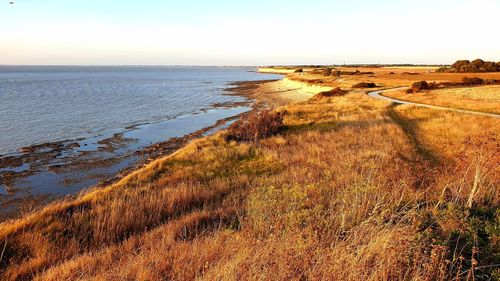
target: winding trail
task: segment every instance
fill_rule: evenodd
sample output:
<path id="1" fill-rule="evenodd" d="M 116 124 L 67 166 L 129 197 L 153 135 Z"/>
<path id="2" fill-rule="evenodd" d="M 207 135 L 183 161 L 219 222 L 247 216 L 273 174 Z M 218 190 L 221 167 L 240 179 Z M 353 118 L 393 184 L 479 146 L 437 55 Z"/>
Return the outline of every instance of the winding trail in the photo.
<path id="1" fill-rule="evenodd" d="M 407 87 L 400 87 L 402 88 L 397 88 L 386 90 L 381 90 L 373 91 L 368 93 L 369 96 L 375 98 L 392 102 L 396 104 L 406 104 L 435 109 L 452 111 L 457 112 L 476 115 L 496 118 L 500 118 L 500 114 L 482 112 L 466 110 L 446 107 L 439 106 L 419 103 L 401 100 L 388 97 L 381 94 L 388 91 L 399 90 Z"/>

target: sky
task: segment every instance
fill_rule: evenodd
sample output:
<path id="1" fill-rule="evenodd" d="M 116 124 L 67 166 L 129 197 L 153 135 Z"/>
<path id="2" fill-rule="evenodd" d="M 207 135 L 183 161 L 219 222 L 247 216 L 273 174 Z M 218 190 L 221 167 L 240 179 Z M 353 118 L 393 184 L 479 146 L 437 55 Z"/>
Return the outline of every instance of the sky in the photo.
<path id="1" fill-rule="evenodd" d="M 460 59 L 481 59 L 500 61 L 500 40 L 499 31 L 500 0 L 327 0 L 247 0 L 70 0 L 15 0 L 15 5 L 10 5 L 8 0 L 0 0 L 0 64 L 49 65 L 258 65 L 388 63 L 448 64 Z"/>

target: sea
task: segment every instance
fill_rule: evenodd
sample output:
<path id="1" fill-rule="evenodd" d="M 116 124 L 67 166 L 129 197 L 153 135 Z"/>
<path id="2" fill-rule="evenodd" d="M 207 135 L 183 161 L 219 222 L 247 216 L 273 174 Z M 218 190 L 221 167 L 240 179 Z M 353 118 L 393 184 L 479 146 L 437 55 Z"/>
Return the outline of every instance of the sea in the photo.
<path id="1" fill-rule="evenodd" d="M 19 148 L 36 144 L 72 139 L 92 137 L 139 124 L 159 122 L 173 119 L 179 116 L 199 113 L 217 104 L 240 101 L 241 97 L 224 95 L 223 91 L 230 82 L 269 79 L 276 79 L 278 75 L 265 75 L 254 72 L 252 68 L 216 67 L 158 67 L 72 66 L 0 66 L 0 155 L 15 152 Z"/>
<path id="2" fill-rule="evenodd" d="M 11 166 L 0 166 L 0 204 L 13 199 L 41 195 L 51 198 L 55 198 L 74 193 L 93 185 L 136 163 L 139 158 L 134 156 L 134 151 L 168 139 L 181 137 L 206 127 L 213 126 L 219 120 L 238 115 L 251 109 L 246 98 L 235 95 L 228 95 L 227 89 L 231 82 L 280 79 L 279 75 L 257 73 L 254 67 L 188 67 L 166 66 L 0 66 L 0 158 L 15 157 L 31 152 L 34 157 Z M 120 159 L 95 170 L 89 165 L 84 169 L 56 169 L 79 155 L 93 160 L 91 152 L 99 152 L 98 159 Z M 22 148 L 48 143 L 56 144 L 42 149 L 61 148 L 49 159 L 37 156 L 45 151 Z M 126 141 L 111 148 L 108 140 L 114 136 Z M 22 178 L 11 176 L 24 173 Z"/>

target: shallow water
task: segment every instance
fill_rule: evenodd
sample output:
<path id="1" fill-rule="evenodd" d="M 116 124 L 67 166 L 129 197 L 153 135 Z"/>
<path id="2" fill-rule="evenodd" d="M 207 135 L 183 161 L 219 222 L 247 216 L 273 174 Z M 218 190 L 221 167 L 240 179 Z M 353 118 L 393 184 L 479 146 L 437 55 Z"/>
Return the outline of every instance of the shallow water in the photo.
<path id="1" fill-rule="evenodd" d="M 219 120 L 234 116 L 249 110 L 250 106 L 213 106 L 217 104 L 227 104 L 246 101 L 243 97 L 224 94 L 229 82 L 254 80 L 277 79 L 281 76 L 256 74 L 251 68 L 185 67 L 29 67 L 0 66 L 0 155 L 0 161 L 8 156 L 17 157 L 22 156 L 22 163 L 0 168 L 0 204 L 4 213 L 10 212 L 12 217 L 22 207 L 26 198 L 45 203 L 56 198 L 75 193 L 112 177 L 124 169 L 135 165 L 142 159 L 135 151 L 156 143 L 183 136 L 214 125 Z M 20 148 L 46 143 L 55 145 L 21 152 Z M 211 132 L 222 127 L 215 127 Z"/>
<path id="2" fill-rule="evenodd" d="M 94 67 L 72 66 L 0 66 L 0 155 L 13 152 L 22 147 L 37 144 L 62 140 L 90 137 L 105 133 L 110 130 L 138 124 L 156 122 L 171 119 L 177 116 L 195 113 L 214 104 L 242 100 L 242 98 L 221 95 L 222 89 L 231 81 L 270 79 L 278 77 L 274 75 L 265 75 L 249 72 L 249 68 L 197 67 Z"/>

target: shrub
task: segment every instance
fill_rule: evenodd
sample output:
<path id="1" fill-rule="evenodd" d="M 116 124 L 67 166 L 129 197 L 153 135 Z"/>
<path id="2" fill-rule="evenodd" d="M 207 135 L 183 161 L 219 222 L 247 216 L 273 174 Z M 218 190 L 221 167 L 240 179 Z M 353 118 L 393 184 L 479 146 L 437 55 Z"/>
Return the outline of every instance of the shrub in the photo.
<path id="1" fill-rule="evenodd" d="M 321 92 L 315 95 L 310 99 L 313 101 L 317 101 L 326 98 L 337 96 L 342 96 L 346 94 L 348 92 L 338 87 L 331 90 L 322 92 Z"/>
<path id="2" fill-rule="evenodd" d="M 231 125 L 228 130 L 227 140 L 246 141 L 256 141 L 273 135 L 279 132 L 283 125 L 283 116 L 279 113 L 269 110 L 263 110 L 250 113 Z"/>
<path id="3" fill-rule="evenodd" d="M 429 89 L 429 85 L 428 85 L 427 81 L 419 81 L 417 82 L 416 82 L 412 84 L 412 88 L 418 91 L 423 90 L 427 90 Z"/>
<path id="4" fill-rule="evenodd" d="M 358 70 L 357 70 L 352 74 L 355 75 L 372 75 L 375 73 L 373 72 L 369 72 L 371 71 L 367 72 L 362 72 Z"/>
<path id="5" fill-rule="evenodd" d="M 429 83 L 426 81 L 419 81 L 412 84 L 411 88 L 406 91 L 408 93 L 412 93 L 419 92 L 423 90 L 430 90 L 438 88 L 438 84 L 437 84 L 434 82 Z"/>
<path id="6" fill-rule="evenodd" d="M 340 75 L 357 75 L 361 73 L 359 70 L 355 70 L 357 71 L 340 71 Z"/>
<path id="7" fill-rule="evenodd" d="M 324 71 L 324 76 L 331 76 L 332 74 L 332 69 L 330 68 L 325 68 Z"/>
<path id="8" fill-rule="evenodd" d="M 435 71 L 440 73 L 447 72 L 449 69 L 449 67 L 444 66 L 439 68 Z"/>
<path id="9" fill-rule="evenodd" d="M 496 85 L 500 84 L 500 80 L 496 79 L 486 79 L 485 81 L 484 79 L 484 84 L 492 85 Z"/>
<path id="10" fill-rule="evenodd" d="M 438 86 L 442 85 L 443 84 L 439 84 L 439 85 L 434 82 L 427 83 L 429 82 L 425 81 L 419 81 L 414 83 L 413 83 L 411 87 L 405 92 L 410 93 L 414 93 L 419 92 L 423 90 L 430 90 L 438 88 Z"/>
<path id="11" fill-rule="evenodd" d="M 471 62 L 471 63 L 477 67 L 481 67 L 483 66 L 485 62 L 484 61 L 480 59 L 477 59 Z"/>
<path id="12" fill-rule="evenodd" d="M 303 71 L 303 69 L 301 68 L 296 70 L 295 69 L 294 73 L 302 73 Z"/>
<path id="13" fill-rule="evenodd" d="M 361 82 L 359 83 L 358 83 L 354 85 L 353 84 L 353 88 L 373 88 L 377 87 L 375 83 L 371 82 Z"/>
<path id="14" fill-rule="evenodd" d="M 453 64 L 452 65 L 453 68 L 458 68 L 463 65 L 467 65 L 471 63 L 469 60 L 459 60 L 457 61 Z"/>
<path id="15" fill-rule="evenodd" d="M 500 71 L 500 68 L 498 68 L 495 62 L 484 62 L 484 64 L 483 69 L 487 72 L 493 72 Z"/>
<path id="16" fill-rule="evenodd" d="M 472 62 L 468 60 L 460 60 L 454 63 L 450 68 L 440 69 L 437 71 L 439 72 L 465 73 L 488 72 L 499 72 L 500 68 L 498 64 L 494 62 L 490 62 L 484 61 L 480 59 L 477 59 Z"/>
<path id="17" fill-rule="evenodd" d="M 480 85 L 484 84 L 484 80 L 480 78 L 476 77 L 471 78 L 467 77 L 464 77 L 462 81 L 463 85 Z"/>
<path id="18" fill-rule="evenodd" d="M 312 74 L 324 74 L 324 70 L 326 69 L 323 68 L 318 68 L 310 70 L 309 69 L 309 73 Z"/>
<path id="19" fill-rule="evenodd" d="M 429 82 L 423 81 L 415 82 L 410 88 L 405 91 L 408 93 L 414 93 L 419 92 L 423 90 L 431 90 L 440 88 L 455 87 L 462 87 L 484 85 L 495 85 L 500 84 L 500 80 L 492 79 L 484 79 L 477 77 L 464 77 L 461 82 L 449 82 L 451 81 L 437 83 L 433 82 L 427 83 Z"/>

